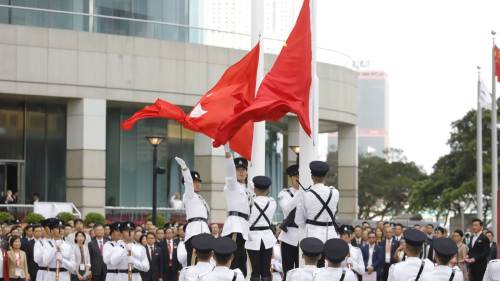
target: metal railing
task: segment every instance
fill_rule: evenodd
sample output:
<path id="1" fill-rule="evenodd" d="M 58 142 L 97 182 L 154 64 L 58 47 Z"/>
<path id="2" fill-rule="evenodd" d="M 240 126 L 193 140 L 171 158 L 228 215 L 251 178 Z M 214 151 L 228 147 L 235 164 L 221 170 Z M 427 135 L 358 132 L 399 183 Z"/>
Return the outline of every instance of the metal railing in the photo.
<path id="1" fill-rule="evenodd" d="M 150 218 L 152 211 L 152 207 L 135 207 L 113 206 L 105 206 L 105 216 L 108 221 L 123 221 L 128 220 L 136 222 L 139 221 L 143 222 L 148 218 Z M 185 222 L 185 209 L 179 209 L 162 207 L 158 207 L 157 210 L 158 215 L 164 218 L 166 222 L 172 221 L 179 222 Z"/>
<path id="2" fill-rule="evenodd" d="M 22 220 L 29 213 L 34 212 L 35 205 L 33 204 L 0 204 L 0 211 L 5 211 L 10 213 L 14 218 Z M 47 204 L 51 204 L 56 205 L 61 204 L 70 205 L 72 209 L 71 213 L 76 217 L 81 218 L 82 218 L 81 212 L 78 209 L 72 202 L 42 202 L 40 203 Z"/>
<path id="3" fill-rule="evenodd" d="M 87 13 L 20 6 L 0 4 L 0 10 L 7 9 L 9 14 L 7 22 L 0 22 L 9 24 L 34 26 L 111 34 L 177 41 L 220 47 L 247 50 L 251 47 L 251 38 L 250 34 L 175 23 L 160 21 Z M 325 47 L 317 47 L 317 61 L 341 66 L 352 69 L 354 60 L 348 54 Z M 278 54 L 283 46 L 284 40 L 280 39 L 263 37 L 263 49 L 265 53 Z M 14 17 L 9 15 L 14 11 L 21 14 Z"/>

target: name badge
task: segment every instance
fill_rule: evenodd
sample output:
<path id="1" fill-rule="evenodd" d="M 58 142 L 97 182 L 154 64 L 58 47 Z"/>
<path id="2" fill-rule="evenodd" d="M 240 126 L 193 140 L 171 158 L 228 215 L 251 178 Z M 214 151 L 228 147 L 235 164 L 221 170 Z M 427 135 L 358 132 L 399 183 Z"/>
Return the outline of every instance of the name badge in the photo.
<path id="1" fill-rule="evenodd" d="M 81 271 L 85 271 L 85 264 L 80 264 L 79 269 Z"/>

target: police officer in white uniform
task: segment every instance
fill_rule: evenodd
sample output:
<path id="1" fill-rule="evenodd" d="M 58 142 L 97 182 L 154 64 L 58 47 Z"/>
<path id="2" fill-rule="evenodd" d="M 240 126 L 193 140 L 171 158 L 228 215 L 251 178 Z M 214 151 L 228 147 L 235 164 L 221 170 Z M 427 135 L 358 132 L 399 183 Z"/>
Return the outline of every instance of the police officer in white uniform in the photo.
<path id="1" fill-rule="evenodd" d="M 188 266 L 192 264 L 192 259 L 193 249 L 190 239 L 194 236 L 202 233 L 206 233 L 210 234 L 210 230 L 208 224 L 208 218 L 210 210 L 208 204 L 202 196 L 198 194 L 201 190 L 202 186 L 202 182 L 200 174 L 194 170 L 191 173 L 184 160 L 178 157 L 174 157 L 181 169 L 183 177 L 183 183 L 185 187 L 185 192 L 183 196 L 183 201 L 185 208 L 187 223 L 185 233 L 184 245 L 187 253 L 187 264 Z"/>
<path id="2" fill-rule="evenodd" d="M 47 247 L 44 247 L 43 260 L 48 267 L 48 271 L 45 276 L 45 280 L 56 280 L 57 273 L 59 275 L 59 281 L 70 281 L 70 276 L 69 272 L 76 268 L 76 264 L 71 245 L 63 240 L 62 239 L 62 232 L 64 228 L 64 224 L 61 220 L 55 219 L 50 223 L 50 231 L 52 238 L 47 241 Z"/>
<path id="3" fill-rule="evenodd" d="M 494 259 L 496 260 L 491 260 L 488 264 L 482 281 L 500 281 L 500 259 Z"/>
<path id="4" fill-rule="evenodd" d="M 118 281 L 118 272 L 117 267 L 120 262 L 119 258 L 122 253 L 119 246 L 118 241 L 121 240 L 120 226 L 120 222 L 115 222 L 110 225 L 110 232 L 111 240 L 106 242 L 103 247 L 103 260 L 106 265 L 107 270 L 106 277 L 105 281 Z"/>
<path id="5" fill-rule="evenodd" d="M 324 246 L 322 241 L 316 238 L 310 237 L 303 239 L 300 243 L 300 247 L 302 251 L 302 257 L 304 261 L 304 266 L 290 270 L 287 275 L 286 281 L 312 281 L 314 276 L 314 275 L 322 269 L 318 269 L 317 265 L 323 251 Z"/>
<path id="6" fill-rule="evenodd" d="M 234 254 L 237 249 L 236 243 L 231 239 L 227 237 L 220 237 L 215 240 L 212 247 L 216 263 L 215 268 L 210 272 L 204 275 L 201 275 L 199 279 L 201 281 L 244 281 L 245 279 L 243 275 L 239 269 L 231 270 L 229 267 L 234 257 Z"/>
<path id="7" fill-rule="evenodd" d="M 296 164 L 288 167 L 286 172 L 291 182 L 291 186 L 282 190 L 278 195 L 278 202 L 285 218 L 281 226 L 282 230 L 278 238 L 281 242 L 282 263 L 283 267 L 284 277 L 286 279 L 287 272 L 292 269 L 299 267 L 299 255 L 298 246 L 301 234 L 298 226 L 295 222 L 295 218 L 298 196 L 296 196 L 299 191 L 299 168 Z"/>
<path id="8" fill-rule="evenodd" d="M 356 275 L 359 281 L 361 281 L 363 272 L 364 274 L 365 268 L 362 253 L 360 249 L 351 245 L 352 238 L 352 234 L 354 230 L 353 226 L 347 225 L 342 225 L 339 230 L 340 238 L 345 241 L 348 245 L 349 249 L 349 256 L 343 264 L 343 266 L 349 266 Z"/>
<path id="9" fill-rule="evenodd" d="M 423 232 L 415 229 L 407 229 L 403 235 L 406 242 L 403 250 L 407 256 L 406 261 L 391 265 L 389 270 L 388 281 L 419 281 L 423 274 L 434 270 L 434 266 L 432 262 L 426 258 L 422 259 L 419 258 L 422 248 L 423 243 L 426 241 L 427 237 Z"/>
<path id="10" fill-rule="evenodd" d="M 34 246 L 33 253 L 34 260 L 37 264 L 39 268 L 37 272 L 36 280 L 45 281 L 46 275 L 48 271 L 47 268 L 47 263 L 43 260 L 43 256 L 45 251 L 45 247 L 49 246 L 47 242 L 50 238 L 50 223 L 54 220 L 50 218 L 42 221 L 41 224 L 44 230 L 44 237 L 43 237 L 36 241 Z"/>
<path id="11" fill-rule="evenodd" d="M 449 266 L 450 261 L 456 256 L 458 252 L 458 248 L 454 242 L 450 238 L 446 238 L 435 238 L 433 241 L 433 247 L 435 254 L 435 258 L 437 265 L 434 271 L 428 272 L 422 275 L 422 281 L 463 281 L 463 274 L 458 267 L 453 267 L 453 268 Z"/>
<path id="12" fill-rule="evenodd" d="M 132 281 L 142 281 L 139 271 L 143 271 L 145 272 L 149 271 L 150 266 L 147 257 L 146 248 L 140 244 L 136 244 L 133 238 L 133 230 L 135 229 L 135 225 L 131 222 L 122 222 L 120 225 L 120 231 L 122 240 L 118 241 L 118 246 L 113 249 L 113 251 L 118 261 L 116 268 L 118 276 L 118 280 L 125 281 L 129 279 L 129 274 L 132 274 Z M 131 270 L 129 270 L 129 265 L 131 266 Z"/>
<path id="13" fill-rule="evenodd" d="M 271 229 L 271 221 L 274 215 L 277 205 L 274 199 L 268 196 L 269 189 L 272 183 L 270 178 L 265 176 L 257 176 L 253 178 L 254 190 L 256 195 L 253 200 L 253 203 L 250 214 L 250 219 L 249 238 L 245 244 L 250 260 L 252 268 L 250 281 L 271 281 L 271 262 L 273 247 L 277 241 Z"/>
<path id="14" fill-rule="evenodd" d="M 323 252 L 328 264 L 327 267 L 317 272 L 314 276 L 313 281 L 357 281 L 357 278 L 353 271 L 345 267 L 342 267 L 342 263 L 345 259 L 349 253 L 349 248 L 346 242 L 341 239 L 335 238 L 329 240 L 325 243 Z"/>
<path id="15" fill-rule="evenodd" d="M 228 213 L 226 218 L 221 236 L 226 236 L 232 239 L 236 242 L 237 246 L 231 269 L 239 268 L 246 277 L 247 270 L 246 265 L 247 261 L 247 257 L 245 249 L 245 243 L 248 238 L 249 225 L 248 223 L 250 211 L 250 201 L 253 191 L 246 182 L 247 176 L 248 161 L 243 158 L 237 158 L 233 160 L 228 144 L 225 145 L 226 179 L 226 183 L 224 191 Z"/>
<path id="16" fill-rule="evenodd" d="M 197 261 L 196 265 L 192 265 L 184 268 L 180 271 L 179 281 L 198 281 L 200 276 L 212 271 L 214 267 L 210 262 L 212 255 L 212 249 L 215 238 L 211 235 L 204 233 L 192 237 L 192 245 L 195 251 L 197 257 Z"/>
<path id="17" fill-rule="evenodd" d="M 305 192 L 301 191 L 298 196 L 301 196 L 299 205 L 297 208 L 296 221 L 299 226 L 305 224 L 305 237 L 315 237 L 324 242 L 332 238 L 338 238 L 338 226 L 335 220 L 335 216 L 339 199 L 339 191 L 333 187 L 324 185 L 325 176 L 329 170 L 328 163 L 321 161 L 313 161 L 309 164 L 313 185 Z"/>

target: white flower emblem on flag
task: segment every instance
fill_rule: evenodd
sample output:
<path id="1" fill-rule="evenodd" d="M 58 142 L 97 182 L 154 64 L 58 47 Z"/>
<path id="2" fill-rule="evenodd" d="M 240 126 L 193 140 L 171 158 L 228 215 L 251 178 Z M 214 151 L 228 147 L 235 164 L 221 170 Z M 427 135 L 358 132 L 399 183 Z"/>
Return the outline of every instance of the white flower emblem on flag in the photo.
<path id="1" fill-rule="evenodd" d="M 193 109 L 189 115 L 190 117 L 194 118 L 198 118 L 202 116 L 209 111 L 204 110 L 199 102 Z"/>

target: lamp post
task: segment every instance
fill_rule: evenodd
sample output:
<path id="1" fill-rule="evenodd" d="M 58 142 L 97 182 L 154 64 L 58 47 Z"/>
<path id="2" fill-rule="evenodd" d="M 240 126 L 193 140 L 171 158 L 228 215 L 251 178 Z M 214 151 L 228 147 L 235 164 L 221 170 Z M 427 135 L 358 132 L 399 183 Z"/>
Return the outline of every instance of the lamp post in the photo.
<path id="1" fill-rule="evenodd" d="M 289 146 L 289 147 L 296 155 L 296 164 L 299 165 L 299 160 L 300 150 L 300 146 Z"/>
<path id="2" fill-rule="evenodd" d="M 154 225 L 156 225 L 157 211 L 157 175 L 165 172 L 165 169 L 158 167 L 157 158 L 158 151 L 157 148 L 161 143 L 164 139 L 164 137 L 160 136 L 147 136 L 146 138 L 153 147 L 153 181 L 152 204 L 152 221 Z"/>
<path id="3" fill-rule="evenodd" d="M 465 228 L 464 215 L 466 204 L 464 201 L 460 201 L 462 202 L 459 202 L 461 218 L 461 228 L 465 233 Z"/>

